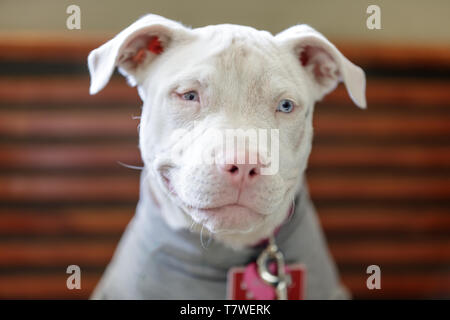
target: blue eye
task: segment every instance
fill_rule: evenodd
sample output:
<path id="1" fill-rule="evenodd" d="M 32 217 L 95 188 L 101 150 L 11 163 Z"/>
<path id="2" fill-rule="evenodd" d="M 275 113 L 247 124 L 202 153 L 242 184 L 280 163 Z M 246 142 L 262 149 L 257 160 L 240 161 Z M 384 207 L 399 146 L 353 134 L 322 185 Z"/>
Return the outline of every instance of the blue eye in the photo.
<path id="1" fill-rule="evenodd" d="M 190 91 L 181 95 L 183 100 L 190 101 L 199 101 L 199 97 L 197 92 L 195 91 Z"/>
<path id="2" fill-rule="evenodd" d="M 278 105 L 277 110 L 278 111 L 286 113 L 290 113 L 293 110 L 294 106 L 294 102 L 290 100 L 286 99 L 284 99 L 280 101 Z"/>

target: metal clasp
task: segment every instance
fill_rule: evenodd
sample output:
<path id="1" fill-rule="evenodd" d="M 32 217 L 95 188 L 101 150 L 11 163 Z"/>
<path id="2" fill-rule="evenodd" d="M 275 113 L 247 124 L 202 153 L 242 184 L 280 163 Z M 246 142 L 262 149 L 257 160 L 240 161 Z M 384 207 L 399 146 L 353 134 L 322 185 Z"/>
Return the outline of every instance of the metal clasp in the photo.
<path id="1" fill-rule="evenodd" d="M 276 244 L 273 235 L 269 239 L 269 243 L 265 250 L 261 253 L 257 260 L 257 264 L 258 270 L 259 275 L 264 282 L 274 287 L 276 291 L 276 298 L 279 300 L 287 300 L 287 289 L 290 281 L 289 277 L 285 274 L 285 266 L 284 257 L 282 253 Z M 269 264 L 272 260 L 275 260 L 277 267 L 276 274 L 272 274 L 268 268 Z"/>

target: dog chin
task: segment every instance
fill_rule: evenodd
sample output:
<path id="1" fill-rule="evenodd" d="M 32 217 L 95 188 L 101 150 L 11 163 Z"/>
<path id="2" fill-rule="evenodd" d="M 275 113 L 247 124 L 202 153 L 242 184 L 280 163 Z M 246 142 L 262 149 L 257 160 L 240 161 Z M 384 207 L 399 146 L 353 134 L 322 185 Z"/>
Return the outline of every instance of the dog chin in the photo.
<path id="1" fill-rule="evenodd" d="M 251 232 L 263 224 L 267 215 L 259 213 L 245 206 L 236 204 L 232 204 L 215 207 L 199 208 L 188 204 L 180 198 L 170 182 L 171 181 L 162 175 L 162 184 L 167 193 L 175 204 L 198 225 L 205 228 L 210 232 L 216 234 L 236 234 L 249 233 Z"/>
<path id="2" fill-rule="evenodd" d="M 249 233 L 262 224 L 264 221 L 265 216 L 249 208 L 239 205 L 233 204 L 210 209 L 194 208 L 189 208 L 187 213 L 195 222 L 207 228 L 211 233 L 220 234 Z"/>

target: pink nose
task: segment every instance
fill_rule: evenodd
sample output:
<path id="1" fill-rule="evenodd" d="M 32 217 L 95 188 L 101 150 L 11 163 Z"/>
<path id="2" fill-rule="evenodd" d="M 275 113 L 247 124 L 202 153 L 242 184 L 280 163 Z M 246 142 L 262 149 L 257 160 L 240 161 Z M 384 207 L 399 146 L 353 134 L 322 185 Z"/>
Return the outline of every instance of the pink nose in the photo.
<path id="1" fill-rule="evenodd" d="M 260 164 L 240 164 L 234 163 L 236 164 L 227 164 L 222 167 L 223 174 L 227 176 L 235 186 L 240 186 L 243 184 L 250 184 L 256 181 L 260 174 Z"/>

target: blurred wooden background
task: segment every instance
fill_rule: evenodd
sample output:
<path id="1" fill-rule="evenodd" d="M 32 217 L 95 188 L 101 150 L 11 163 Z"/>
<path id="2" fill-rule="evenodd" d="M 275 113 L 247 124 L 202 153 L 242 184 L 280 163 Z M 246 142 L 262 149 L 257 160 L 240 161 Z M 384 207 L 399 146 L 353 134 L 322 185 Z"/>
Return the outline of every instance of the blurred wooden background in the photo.
<path id="1" fill-rule="evenodd" d="M 137 143 L 137 122 L 132 116 L 139 116 L 141 103 L 134 88 L 129 88 L 123 79 L 116 76 L 103 92 L 93 97 L 88 95 L 89 80 L 85 61 L 88 53 L 105 39 L 86 38 L 82 40 L 47 38 L 41 37 L 3 37 L 0 41 L 0 298 L 87 298 L 104 270 L 127 223 L 133 215 L 138 196 L 139 172 L 122 167 L 117 162 L 140 165 Z M 315 140 L 308 173 L 311 193 L 328 239 L 331 251 L 337 262 L 344 282 L 357 298 L 450 298 L 450 48 L 381 46 L 337 42 L 338 46 L 348 58 L 365 69 L 368 76 L 367 90 L 368 110 L 362 111 L 353 106 L 342 85 L 317 106 L 315 117 Z M 66 267 L 71 264 L 80 265 L 82 272 L 82 289 L 69 291 L 66 287 Z M 366 289 L 366 267 L 372 264 L 380 265 L 382 273 L 382 290 Z"/>

